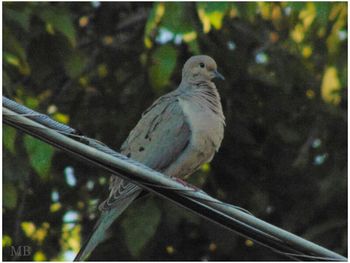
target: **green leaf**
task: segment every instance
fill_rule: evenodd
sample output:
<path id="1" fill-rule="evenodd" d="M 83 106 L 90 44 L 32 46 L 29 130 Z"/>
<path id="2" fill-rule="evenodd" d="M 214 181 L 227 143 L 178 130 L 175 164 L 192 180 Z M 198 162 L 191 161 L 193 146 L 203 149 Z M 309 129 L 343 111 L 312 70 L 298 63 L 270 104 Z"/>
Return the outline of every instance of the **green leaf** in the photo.
<path id="1" fill-rule="evenodd" d="M 305 6 L 305 2 L 289 2 L 286 4 L 294 10 L 298 12 L 300 12 Z"/>
<path id="2" fill-rule="evenodd" d="M 164 8 L 164 3 L 154 3 L 151 11 L 148 17 L 145 28 L 145 36 L 144 41 L 145 45 L 147 48 L 151 48 L 153 44 L 152 40 L 155 36 L 154 32 L 156 32 L 156 30 L 164 14 L 165 6 Z"/>
<path id="3" fill-rule="evenodd" d="M 197 3 L 200 5 L 204 5 L 205 11 L 208 13 L 220 12 L 222 13 L 226 12 L 227 8 L 229 7 L 229 3 L 227 2 L 208 2 L 206 3 L 201 2 Z"/>
<path id="4" fill-rule="evenodd" d="M 13 54 L 8 52 L 4 52 L 4 61 L 11 65 L 16 67 L 20 67 L 20 59 L 16 56 Z"/>
<path id="5" fill-rule="evenodd" d="M 127 245 L 130 252 L 134 257 L 138 257 L 140 254 L 145 244 L 153 237 L 160 222 L 161 216 L 161 212 L 156 203 L 153 199 L 149 199 L 145 202 L 136 202 L 133 206 L 128 209 L 125 217 L 121 224 L 124 232 Z"/>
<path id="6" fill-rule="evenodd" d="M 73 46 L 75 46 L 76 42 L 76 33 L 74 25 L 72 21 L 71 15 L 69 11 L 64 8 L 55 7 L 49 6 L 45 6 L 45 9 L 40 10 L 37 14 L 42 20 L 48 24 L 47 26 L 49 27 L 51 26 L 55 29 L 60 32 L 65 36 L 66 36 Z"/>
<path id="7" fill-rule="evenodd" d="M 25 106 L 26 106 L 32 109 L 37 109 L 39 105 L 39 101 L 37 97 L 34 97 L 29 96 L 25 97 L 25 103 L 24 101 Z"/>
<path id="8" fill-rule="evenodd" d="M 314 3 L 315 5 L 317 14 L 317 18 L 321 25 L 326 26 L 328 21 L 329 15 L 332 5 L 331 3 L 327 2 L 316 2 Z"/>
<path id="9" fill-rule="evenodd" d="M 12 128 L 13 127 L 4 126 L 3 129 L 3 141 L 5 148 L 11 152 L 13 154 L 15 154 L 15 145 L 16 133 L 16 129 Z"/>
<path id="10" fill-rule="evenodd" d="M 4 13 L 4 19 L 7 19 L 15 22 L 16 23 L 26 31 L 28 31 L 30 22 L 31 11 L 30 9 L 26 7 L 22 10 L 18 11 L 8 7 L 4 6 L 4 10 L 3 15 Z"/>
<path id="11" fill-rule="evenodd" d="M 6 247 L 8 247 L 12 245 L 12 239 L 11 237 L 7 235 L 3 235 L 2 240 L 2 244 L 3 248 Z"/>
<path id="12" fill-rule="evenodd" d="M 237 5 L 236 4 L 240 17 L 244 18 L 250 21 L 254 21 L 256 17 L 257 3 L 255 2 L 242 2 Z"/>
<path id="13" fill-rule="evenodd" d="M 3 32 L 4 33 L 3 38 L 4 36 L 4 49 L 5 51 L 13 53 L 19 57 L 23 60 L 26 60 L 26 53 L 24 48 L 21 43 L 8 28 L 5 28 Z"/>
<path id="14" fill-rule="evenodd" d="M 24 137 L 24 144 L 27 152 L 29 156 L 30 163 L 34 170 L 43 178 L 47 178 L 48 176 L 49 171 L 51 167 L 51 162 L 54 151 L 53 147 L 30 136 L 26 135 Z"/>
<path id="15" fill-rule="evenodd" d="M 17 195 L 17 191 L 15 187 L 12 183 L 4 183 L 3 188 L 3 201 L 4 207 L 11 209 L 15 208 L 17 205 L 17 200 L 18 196 Z"/>
<path id="16" fill-rule="evenodd" d="M 26 153 L 22 151 L 16 149 L 16 153 L 12 154 L 8 151 L 7 150 L 3 151 L 3 178 L 4 182 L 14 182 L 18 183 L 18 187 L 21 187 L 22 183 L 27 179 L 30 172 L 30 169 L 28 160 L 26 160 Z M 15 135 L 19 137 L 19 134 Z"/>
<path id="17" fill-rule="evenodd" d="M 192 53 L 196 55 L 199 55 L 200 53 L 200 49 L 197 39 L 194 40 L 189 42 L 187 42 L 187 44 L 191 52 Z"/>
<path id="18" fill-rule="evenodd" d="M 64 60 L 64 65 L 66 72 L 71 78 L 75 78 L 79 76 L 82 72 L 83 71 L 87 61 L 87 58 L 82 55 L 82 54 L 75 52 L 70 56 L 69 55 L 65 61 Z"/>
<path id="19" fill-rule="evenodd" d="M 194 31 L 194 28 L 189 18 L 191 14 L 189 14 L 189 9 L 186 5 L 189 3 L 166 2 L 168 3 L 164 3 L 165 7 L 165 13 L 160 24 L 164 27 L 175 34 L 183 34 L 188 33 Z"/>
<path id="20" fill-rule="evenodd" d="M 160 91 L 164 86 L 168 84 L 171 76 L 176 65 L 177 51 L 172 46 L 168 45 L 164 45 L 157 48 L 155 52 L 153 53 L 152 58 L 153 65 L 149 68 L 149 76 L 153 87 L 156 91 Z"/>
<path id="21" fill-rule="evenodd" d="M 30 71 L 30 68 L 27 59 L 25 50 L 21 42 L 17 39 L 16 38 L 12 32 L 6 28 L 3 30 L 4 48 L 4 56 L 6 63 L 7 63 L 18 68 L 20 72 L 21 73 L 25 75 L 29 75 Z"/>
<path id="22" fill-rule="evenodd" d="M 221 29 L 224 16 L 226 12 L 229 7 L 229 4 L 225 2 L 215 2 L 217 3 L 212 2 L 208 3 L 202 2 L 198 2 L 197 5 L 197 11 L 200 19 L 203 25 L 203 31 L 206 33 L 210 31 L 210 25 L 212 25 L 216 30 Z"/>

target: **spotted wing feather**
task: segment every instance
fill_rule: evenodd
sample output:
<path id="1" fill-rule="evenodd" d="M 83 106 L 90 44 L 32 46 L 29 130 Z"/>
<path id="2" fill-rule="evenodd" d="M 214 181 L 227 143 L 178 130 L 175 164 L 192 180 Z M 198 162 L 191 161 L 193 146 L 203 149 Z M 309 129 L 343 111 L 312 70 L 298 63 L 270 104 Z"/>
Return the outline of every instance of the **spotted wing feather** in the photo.
<path id="1" fill-rule="evenodd" d="M 181 108 L 176 97 L 167 95 L 160 98 L 144 113 L 141 119 L 136 126 L 131 132 L 127 139 L 121 147 L 121 152 L 127 156 L 144 164 L 158 171 L 162 172 L 179 157 L 189 143 L 191 132 Z M 121 200 L 139 190 L 139 187 L 120 178 L 112 175 L 110 186 L 110 194 L 107 200 L 100 205 L 100 210 L 108 210 Z"/>

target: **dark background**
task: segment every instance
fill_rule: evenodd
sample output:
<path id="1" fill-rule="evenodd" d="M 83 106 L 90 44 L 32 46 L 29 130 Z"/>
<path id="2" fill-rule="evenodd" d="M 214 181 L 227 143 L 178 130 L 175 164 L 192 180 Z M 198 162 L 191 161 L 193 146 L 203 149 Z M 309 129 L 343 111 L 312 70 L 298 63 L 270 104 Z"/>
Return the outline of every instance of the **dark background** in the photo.
<path id="1" fill-rule="evenodd" d="M 84 134 L 102 141 L 113 148 L 118 149 L 145 109 L 158 97 L 174 89 L 180 82 L 182 65 L 193 54 L 206 54 L 213 57 L 226 80 L 217 82 L 226 118 L 225 137 L 221 148 L 210 165 L 206 165 L 188 180 L 220 200 L 245 208 L 260 218 L 342 254 L 347 256 L 347 12 L 347 3 L 333 2 L 311 3 L 252 3 L 105 3 L 101 2 L 83 3 L 8 3 L 3 3 L 3 92 L 6 96 L 80 130 Z M 3 255 L 5 260 L 71 260 L 92 228 L 98 215 L 96 207 L 107 195 L 108 174 L 11 128 L 3 126 Z M 155 196 L 150 196 L 137 201 L 126 211 L 110 231 L 110 238 L 96 249 L 90 259 L 99 260 L 281 260 L 285 258 Z M 28 245 L 33 249 L 29 257 L 11 257 L 11 246 Z"/>

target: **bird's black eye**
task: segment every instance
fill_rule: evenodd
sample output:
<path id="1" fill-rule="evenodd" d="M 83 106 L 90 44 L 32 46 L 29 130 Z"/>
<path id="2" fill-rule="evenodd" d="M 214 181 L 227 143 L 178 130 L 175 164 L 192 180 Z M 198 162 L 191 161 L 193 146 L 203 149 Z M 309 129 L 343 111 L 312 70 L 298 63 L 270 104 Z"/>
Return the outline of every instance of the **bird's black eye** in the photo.
<path id="1" fill-rule="evenodd" d="M 204 68 L 205 66 L 205 64 L 203 63 L 201 63 L 199 64 L 201 68 Z"/>

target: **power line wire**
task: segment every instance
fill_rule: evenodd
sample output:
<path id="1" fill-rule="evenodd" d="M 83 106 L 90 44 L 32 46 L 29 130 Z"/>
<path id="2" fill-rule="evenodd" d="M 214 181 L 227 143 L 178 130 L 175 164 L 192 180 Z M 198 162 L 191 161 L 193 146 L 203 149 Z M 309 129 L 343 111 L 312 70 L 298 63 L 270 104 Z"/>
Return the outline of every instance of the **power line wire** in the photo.
<path id="1" fill-rule="evenodd" d="M 345 257 L 309 241 L 257 218 L 240 208 L 222 202 L 210 196 L 203 191 L 189 185 L 185 185 L 164 175 L 111 149 L 99 141 L 83 136 L 77 130 L 53 120 L 46 115 L 38 113 L 4 97 L 3 98 L 3 122 L 8 124 L 50 144 L 98 166 L 114 174 L 132 182 L 143 188 L 170 200 L 195 213 L 231 230 L 264 246 L 271 248 L 273 251 L 295 260 L 305 260 L 348 261 Z"/>

